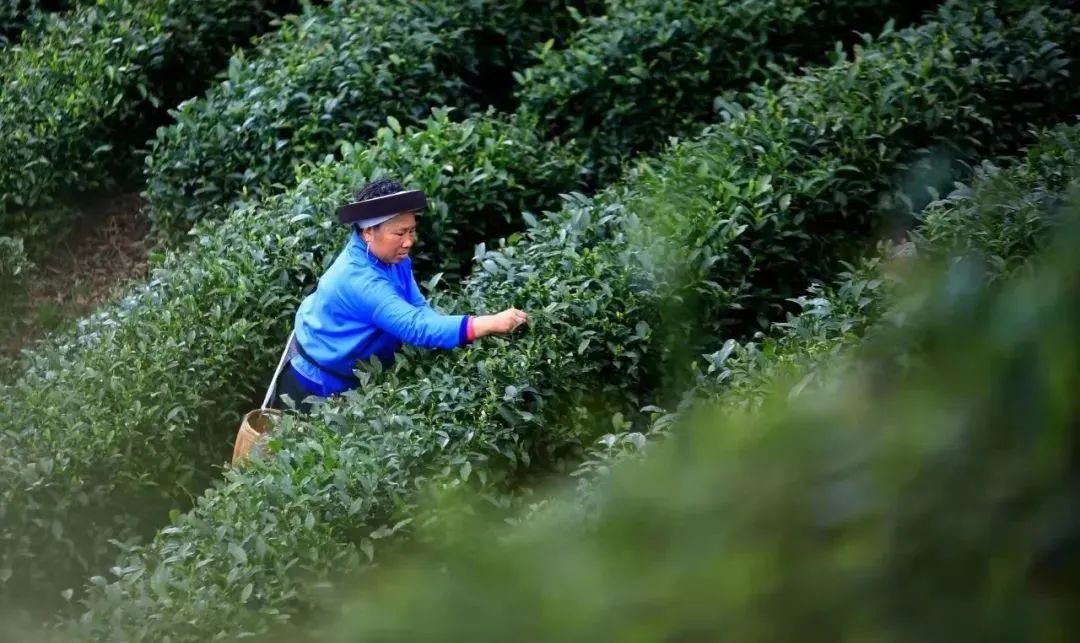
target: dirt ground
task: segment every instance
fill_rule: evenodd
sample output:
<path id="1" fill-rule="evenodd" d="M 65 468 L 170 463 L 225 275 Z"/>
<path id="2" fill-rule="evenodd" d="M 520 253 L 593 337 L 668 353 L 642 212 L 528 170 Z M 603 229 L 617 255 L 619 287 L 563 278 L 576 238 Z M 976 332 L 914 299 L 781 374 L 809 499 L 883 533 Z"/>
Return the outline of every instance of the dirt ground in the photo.
<path id="1" fill-rule="evenodd" d="M 142 212 L 143 200 L 137 193 L 125 193 L 97 199 L 85 208 L 70 234 L 53 248 L 46 257 L 35 259 L 36 268 L 26 281 L 28 285 L 27 291 L 11 293 L 11 306 L 0 312 L 0 359 L 9 359 L 17 356 L 21 348 L 28 347 L 51 331 L 60 329 L 87 313 L 97 306 L 119 295 L 129 280 L 146 276 L 149 245 L 149 224 Z"/>

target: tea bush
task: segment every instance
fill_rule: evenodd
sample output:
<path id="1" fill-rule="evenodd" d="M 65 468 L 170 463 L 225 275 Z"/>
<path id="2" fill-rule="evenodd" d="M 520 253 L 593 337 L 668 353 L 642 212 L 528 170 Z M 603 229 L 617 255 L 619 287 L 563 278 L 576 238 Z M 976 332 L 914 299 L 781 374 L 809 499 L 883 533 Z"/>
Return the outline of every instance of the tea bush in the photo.
<path id="1" fill-rule="evenodd" d="M 559 188 L 572 181 L 578 160 L 536 140 L 534 124 L 486 115 L 455 124 L 442 114 L 401 135 L 388 128 L 376 134 L 377 145 L 347 149 L 344 162 L 311 169 L 295 193 L 248 206 L 227 221 L 208 225 L 188 252 L 174 252 L 156 263 L 149 282 L 117 304 L 81 322 L 78 334 L 60 337 L 25 357 L 19 379 L 0 387 L 0 508 L 0 569 L 11 570 L 0 582 L 5 596 L 17 587 L 21 595 L 55 596 L 113 556 L 109 539 L 123 540 L 162 523 L 168 511 L 205 487 L 214 466 L 225 461 L 241 412 L 258 403 L 301 295 L 337 252 L 346 232 L 335 224 L 335 211 L 357 185 L 383 172 L 406 178 L 431 195 L 430 214 L 421 220 L 447 234 L 458 234 L 450 220 L 475 221 L 479 232 L 533 205 L 556 206 Z"/>
<path id="2" fill-rule="evenodd" d="M 169 0 L 107 0 L 82 4 L 66 17 L 44 22 L 32 39 L 4 50 L 0 65 L 0 134 L 6 143 L 0 147 L 0 234 L 23 236 L 30 243 L 61 232 L 65 211 L 54 207 L 65 198 L 112 184 L 117 174 L 130 174 L 132 151 L 143 144 L 155 122 L 156 108 L 190 94 L 223 61 L 234 45 L 241 44 L 270 19 L 260 17 L 266 10 L 286 8 L 293 3 L 283 0 L 243 0 L 180 2 Z"/>
<path id="3" fill-rule="evenodd" d="M 604 14 L 589 19 L 570 39 L 566 48 L 538 47 L 538 63 L 516 75 L 521 108 L 540 116 L 550 134 L 580 141 L 589 152 L 591 170 L 602 184 L 615 176 L 622 161 L 629 156 L 658 151 L 670 137 L 685 137 L 712 120 L 721 91 L 769 78 L 768 66 L 778 64 L 786 67 L 823 57 L 834 40 L 849 40 L 853 30 L 875 31 L 889 19 L 904 24 L 938 3 L 930 0 L 903 4 L 873 0 L 847 0 L 840 2 L 812 0 L 675 0 L 612 0 Z"/>
<path id="4" fill-rule="evenodd" d="M 370 144 L 359 145 L 343 144 L 339 160 L 302 166 L 298 174 L 325 185 L 360 186 L 388 172 L 405 185 L 424 185 L 427 194 L 439 195 L 447 190 L 458 193 L 452 203 L 441 199 L 418 218 L 418 237 L 411 256 L 417 274 L 439 271 L 446 280 L 455 282 L 465 275 L 478 243 L 510 235 L 524 227 L 521 213 L 531 209 L 537 211 L 558 205 L 558 193 L 574 189 L 582 162 L 578 152 L 540 139 L 534 118 L 498 115 L 493 109 L 460 122 L 451 121 L 448 110 L 438 108 L 418 126 L 400 127 L 398 123 L 379 129 Z M 502 194 L 489 190 L 486 185 L 498 186 Z M 470 190 L 458 186 L 476 186 Z"/>
<path id="5" fill-rule="evenodd" d="M 987 287 L 1034 269 L 1033 259 L 1047 244 L 1053 230 L 1059 226 L 1064 208 L 1080 187 L 1080 126 L 1071 124 L 1040 131 L 1037 141 L 1020 160 L 1012 163 L 986 162 L 977 167 L 970 187 L 963 184 L 919 213 L 919 225 L 911 231 L 912 246 L 902 251 L 921 258 L 957 262 L 975 259 L 986 264 L 981 269 Z M 910 268 L 911 259 L 893 247 L 861 262 L 831 287 L 815 286 L 794 301 L 802 311 L 776 328 L 760 342 L 733 343 L 707 357 L 706 375 L 699 380 L 697 390 L 718 392 L 725 407 L 751 411 L 762 406 L 765 394 L 783 383 L 793 393 L 809 388 L 819 392 L 828 380 L 838 379 L 836 371 L 818 372 L 818 367 L 836 364 L 839 352 L 863 341 L 867 334 L 881 334 L 904 324 L 910 313 L 904 309 L 910 303 L 897 298 L 897 282 Z"/>
<path id="6" fill-rule="evenodd" d="M 66 405 L 76 411 L 55 415 L 58 419 L 70 413 L 102 431 L 108 437 L 96 441 L 101 444 L 113 444 L 111 449 L 75 457 L 90 469 L 100 456 L 109 459 L 111 463 L 92 469 L 101 472 L 109 471 L 112 478 L 126 479 L 112 472 L 131 473 L 132 487 L 138 490 L 149 484 L 165 484 L 166 492 L 154 488 L 154 494 L 183 494 L 183 488 L 200 489 L 200 472 L 205 472 L 205 461 L 220 461 L 203 452 L 218 453 L 228 434 L 223 427 L 232 427 L 238 419 L 237 408 L 257 396 L 256 390 L 266 373 L 254 370 L 249 376 L 237 376 L 238 366 L 266 347 L 260 345 L 259 336 L 266 332 L 265 340 L 270 344 L 271 329 L 278 329 L 286 316 L 281 310 L 292 309 L 296 302 L 296 294 L 284 295 L 289 283 L 287 279 L 273 286 L 283 289 L 273 296 L 248 286 L 265 278 L 253 275 L 253 281 L 242 280 L 226 295 L 233 273 L 244 274 L 260 264 L 256 262 L 240 268 L 227 262 L 230 267 L 221 269 L 218 280 L 206 280 L 182 271 L 184 284 L 179 287 L 177 298 L 188 303 L 166 306 L 169 331 L 164 333 L 157 330 L 163 321 L 152 313 L 145 319 L 136 316 L 121 324 L 144 349 L 126 356 L 122 343 L 106 348 L 83 361 L 92 369 L 102 369 L 106 363 L 115 374 L 131 367 L 142 375 L 125 379 L 130 391 L 145 390 L 145 396 L 162 403 L 149 403 L 141 392 L 131 392 L 127 400 L 138 400 L 137 416 L 144 419 L 132 419 L 131 414 L 118 414 L 116 406 L 109 404 L 94 411 L 95 405 L 85 403 L 99 394 L 95 388 L 77 383 L 87 378 L 75 375 L 81 369 L 67 369 L 74 384 L 53 388 L 63 392 L 63 401 L 51 401 L 51 405 Z M 477 196 L 464 210 L 478 214 L 470 219 L 482 223 L 464 231 L 470 242 L 451 244 L 458 232 L 438 205 L 429 216 L 422 218 L 422 224 L 437 244 L 432 251 L 441 263 L 454 252 L 458 253 L 458 263 L 463 255 L 460 249 L 485 236 L 497 235 L 508 213 L 522 212 L 528 204 L 534 208 L 552 203 L 556 192 L 570 186 L 571 166 L 578 162 L 549 146 L 542 146 L 530 132 L 531 124 L 509 139 L 489 135 L 490 126 L 482 119 L 461 127 L 457 144 L 476 149 L 486 146 L 490 148 L 482 157 L 466 157 L 460 162 L 448 162 L 445 152 L 436 140 L 421 133 L 402 148 L 402 139 L 393 125 L 378 134 L 379 145 L 371 151 L 356 154 L 356 168 L 365 170 L 349 170 L 350 162 L 342 165 L 346 172 L 330 171 L 336 186 L 334 198 L 326 197 L 321 203 L 331 211 L 327 203 L 344 198 L 343 187 L 356 185 L 359 176 L 374 169 L 381 163 L 407 178 L 416 176 L 435 193 L 443 189 L 439 186 L 446 180 L 464 185 L 466 179 Z M 102 542 L 116 534 L 116 528 L 97 519 L 79 523 L 91 536 L 81 539 L 80 551 L 100 552 L 105 550 Z M 147 461 L 133 460 L 126 464 L 116 462 L 118 455 L 134 447 L 137 452 L 151 446 L 176 457 L 149 457 L 150 466 L 159 473 L 146 473 Z M 37 389 L 43 381 L 30 376 L 32 383 L 21 389 L 13 418 L 35 413 L 29 399 L 39 399 Z M 171 416 L 170 424 L 175 430 L 159 432 L 162 443 L 150 445 L 143 440 L 143 428 L 162 415 Z M 204 357 L 192 356 L 191 363 L 181 377 L 163 375 L 175 371 L 181 352 L 195 345 L 202 345 L 210 353 Z M 216 320 L 210 323 L 201 320 L 198 327 L 193 327 L 205 301 L 223 297 L 226 303 L 214 308 Z M 227 245 L 216 241 L 212 255 L 201 255 L 191 263 L 201 266 L 211 256 L 215 265 L 220 265 Z M 63 439 L 63 432 L 57 432 L 57 438 L 35 439 L 51 446 L 41 448 L 40 453 L 52 451 L 67 452 L 69 448 L 56 448 L 54 440 Z M 118 486 L 110 482 L 103 493 L 116 495 L 124 502 L 126 483 Z M 201 339 L 208 327 L 219 327 L 224 334 L 216 341 Z M 171 297 L 155 291 L 154 295 L 146 298 L 148 307 Z M 24 548 L 35 542 L 48 542 L 25 530 Z M 161 380 L 172 384 L 169 390 L 189 392 L 164 396 Z M 198 433 L 204 437 L 192 442 L 185 437 L 198 426 L 204 427 Z M 88 475 L 74 483 L 79 488 L 95 486 Z M 269 311 L 260 318 L 242 316 L 256 309 Z M 144 498 L 137 504 L 141 507 L 155 507 L 161 504 Z M 120 428 L 106 417 L 125 417 L 125 426 Z M 455 168 L 471 168 L 469 175 L 454 177 Z M 153 366 L 145 362 L 158 356 L 172 356 Z M 242 237 L 246 241 L 234 243 L 235 250 L 252 244 L 248 237 Z M 492 184 L 484 177 L 493 172 L 500 182 Z M 467 190 L 461 189 L 461 206 L 468 202 Z M 265 250 L 253 249 L 253 257 L 266 257 Z M 48 485 L 41 484 L 39 489 L 47 495 L 53 493 Z M 96 560 L 97 554 L 79 553 L 86 560 Z M 66 547 L 70 539 L 67 535 L 57 538 Z M 64 506 L 51 500 L 41 507 Z M 464 213 L 451 207 L 449 214 L 455 216 Z M 239 345 L 234 353 L 229 346 L 232 340 Z M 522 190 L 522 186 L 541 186 L 535 190 Z M 66 565 L 64 557 L 56 557 L 60 566 Z M 176 335 L 188 337 L 177 344 Z M 214 413 L 215 408 L 226 408 L 226 412 Z M 101 514 L 108 515 L 117 511 L 111 508 Z M 516 175 L 508 175 L 506 168 L 512 168 Z M 147 351 L 148 342 L 157 349 Z M 109 507 L 110 501 L 102 498 L 102 503 Z M 178 312 L 190 306 L 188 314 Z M 207 364 L 213 365 L 213 370 L 206 372 Z M 49 436 L 50 431 L 41 431 L 42 436 Z M 29 514 L 36 515 L 37 506 Z M 197 291 L 204 286 L 211 290 Z M 197 380 L 199 372 L 206 375 Z M 172 284 L 162 287 L 178 287 Z"/>
<path id="7" fill-rule="evenodd" d="M 66 0 L 3 0 L 0 4 L 0 48 L 1 48 L 18 39 L 23 30 L 49 12 L 59 12 L 67 9 L 74 3 Z"/>
<path id="8" fill-rule="evenodd" d="M 1080 385 L 1080 265 L 1074 260 L 1080 211 L 1073 205 L 1070 228 L 1034 275 L 1000 289 L 984 287 L 986 275 L 970 264 L 944 269 L 916 294 L 924 301 L 908 324 L 888 335 L 828 392 L 787 402 L 780 390 L 761 411 L 747 415 L 714 408 L 679 427 L 679 439 L 652 452 L 646 463 L 620 467 L 600 494 L 598 518 L 583 529 L 575 503 L 562 503 L 543 521 L 531 521 L 491 543 L 477 544 L 491 527 L 483 523 L 455 546 L 414 549 L 408 559 L 356 581 L 356 597 L 338 612 L 341 625 L 333 637 L 320 630 L 308 640 L 503 641 L 527 630 L 535 640 L 743 640 L 804 641 L 810 631 L 823 640 L 945 640 L 965 642 L 1066 639 L 1073 626 L 1077 524 L 1076 450 L 1080 413 L 1076 391 Z M 903 356 L 911 368 L 892 367 Z"/>
<path id="9" fill-rule="evenodd" d="M 1003 168 L 989 162 L 977 169 L 977 178 L 972 187 L 958 190 L 945 199 L 933 204 L 920 214 L 920 225 L 915 231 L 917 244 L 923 252 L 978 253 L 991 263 L 991 273 L 996 279 L 1008 276 L 1027 265 L 1027 259 L 1042 246 L 1051 228 L 1058 224 L 1059 210 L 1076 189 L 1080 167 L 1080 125 L 1073 124 L 1056 128 L 1042 135 L 1039 143 L 1028 154 L 1023 164 Z"/>
<path id="10" fill-rule="evenodd" d="M 290 165 L 330 153 L 338 140 L 362 140 L 389 114 L 406 123 L 423 118 L 432 104 L 457 104 L 468 113 L 487 98 L 477 94 L 474 82 L 462 82 L 479 63 L 475 30 L 509 21 L 509 16 L 488 11 L 481 17 L 468 13 L 444 16 L 452 7 L 424 3 L 401 14 L 401 5 L 364 4 L 334 5 L 297 24 L 298 32 L 285 26 L 278 41 L 269 42 L 251 61 L 234 60 L 232 77 L 203 100 L 186 104 L 175 114 L 176 124 L 160 131 L 146 168 L 151 220 L 162 234 L 177 240 L 193 223 L 209 216 L 224 217 L 230 206 L 253 198 L 291 179 Z M 716 29 L 654 44 L 652 48 L 659 57 L 732 33 L 728 26 L 756 44 L 754 50 L 727 51 L 710 63 L 716 72 L 709 81 L 725 88 L 742 80 L 763 77 L 764 71 L 752 58 L 770 56 L 763 47 L 779 44 L 765 35 L 789 18 L 805 28 L 810 17 L 793 8 L 791 19 L 772 2 L 763 10 L 758 2 L 720 3 L 694 1 L 694 13 L 713 13 Z M 531 113 L 546 119 L 582 108 L 573 101 L 556 105 L 551 101 L 542 56 L 539 71 L 526 70 L 519 89 Z M 841 32 L 853 26 L 885 21 L 866 7 L 890 3 L 859 0 L 852 10 L 838 9 L 829 16 L 830 28 Z M 564 70 L 582 92 L 592 87 L 596 94 L 621 93 L 608 75 L 580 66 L 574 73 Z M 557 20 L 555 26 L 533 27 L 509 40 L 518 44 L 503 72 L 520 65 L 527 48 L 545 32 L 569 30 Z M 598 159 L 623 148 L 620 128 L 609 128 L 589 136 L 591 158 Z M 791 52 L 823 54 L 820 33 L 805 29 L 787 35 L 800 45 L 790 47 Z M 639 3 L 632 13 L 641 19 L 662 20 L 667 14 L 662 3 Z M 657 97 L 622 106 L 627 121 L 646 116 Z M 303 43 L 340 40 L 337 56 Z M 530 16 L 537 20 L 561 13 L 530 3 Z M 588 36 L 573 36 L 574 51 L 588 51 L 593 45 Z M 672 77 L 670 83 L 692 84 L 688 78 Z M 649 132 L 649 140 L 662 141 L 666 137 Z M 575 3 L 587 9 L 603 3 Z M 469 25 L 456 32 L 447 25 Z M 416 40 L 424 28 L 433 33 Z M 553 40 L 537 51 L 550 51 Z M 641 38 L 656 38 L 647 29 Z M 531 93 L 549 96 L 542 102 Z M 692 69 L 682 76 L 696 77 Z"/>
<path id="11" fill-rule="evenodd" d="M 952 3 L 943 8 L 937 21 L 918 29 L 888 32 L 847 59 L 757 94 L 753 106 L 636 170 L 594 199 L 576 197 L 505 247 L 485 249 L 454 308 L 483 311 L 513 303 L 533 313 L 529 333 L 512 341 L 486 340 L 483 349 L 454 351 L 419 362 L 411 350 L 389 372 L 363 373 L 364 385 L 305 419 L 289 417 L 277 429 L 269 455 L 242 470 L 232 470 L 187 513 L 178 516 L 148 545 L 131 547 L 112 571 L 118 580 L 94 577 L 80 631 L 92 638 L 155 638 L 167 633 L 181 641 L 254 632 L 310 614 L 334 594 L 332 573 L 381 561 L 405 540 L 443 531 L 442 516 L 420 510 L 432 496 L 467 488 L 469 496 L 500 506 L 510 490 L 552 469 L 565 469 L 592 440 L 588 418 L 619 413 L 628 418 L 654 392 L 665 361 L 683 358 L 680 339 L 693 330 L 715 340 L 721 319 L 734 307 L 794 295 L 773 285 L 781 267 L 786 283 L 805 283 L 830 271 L 821 254 L 848 236 L 859 237 L 881 191 L 921 145 L 961 140 L 961 148 L 992 152 L 1017 143 L 1035 112 L 1015 99 L 1032 91 L 1066 98 L 1068 60 L 1054 42 L 1072 29 L 1063 17 L 1037 7 L 1022 15 L 1000 14 L 982 4 Z M 682 244 L 685 266 L 663 261 L 670 243 Z"/>
<path id="12" fill-rule="evenodd" d="M 590 6 L 590 2 L 450 0 L 337 0 L 324 7 L 306 7 L 304 13 L 283 25 L 279 32 L 264 39 L 250 55 L 238 54 L 229 63 L 228 78 L 201 97 L 186 102 L 172 112 L 173 123 L 158 130 L 146 162 L 146 195 L 155 229 L 175 242 L 196 222 L 217 213 L 219 218 L 238 203 L 252 201 L 294 181 L 294 164 L 319 160 L 337 150 L 341 141 L 363 142 L 390 117 L 402 125 L 417 124 L 436 106 L 456 107 L 463 116 L 482 109 L 509 80 L 510 70 L 524 57 L 527 46 L 569 26 L 568 5 Z"/>
<path id="13" fill-rule="evenodd" d="M 979 167 L 970 186 L 961 186 L 920 213 L 920 226 L 912 231 L 913 246 L 889 244 L 844 272 L 830 285 L 814 284 L 806 294 L 793 299 L 798 311 L 747 343 L 728 338 L 722 348 L 693 363 L 694 381 L 673 413 L 652 407 L 657 414 L 646 432 L 607 433 L 590 449 L 574 473 L 583 507 L 596 507 L 597 485 L 621 459 L 641 457 L 647 446 L 666 437 L 674 424 L 694 421 L 688 417 L 699 407 L 720 405 L 727 411 L 752 411 L 762 408 L 767 396 L 778 391 L 788 399 L 820 393 L 844 378 L 838 369 L 867 337 L 894 331 L 911 316 L 900 283 L 911 272 L 913 257 L 947 259 L 953 262 L 977 257 L 986 264 L 983 274 L 987 286 L 1014 276 L 1017 271 L 1033 267 L 1033 258 L 1047 245 L 1051 230 L 1059 224 L 1062 208 L 1080 185 L 1080 125 L 1067 124 L 1040 132 L 1037 141 L 1020 159 L 1005 166 L 988 162 Z"/>

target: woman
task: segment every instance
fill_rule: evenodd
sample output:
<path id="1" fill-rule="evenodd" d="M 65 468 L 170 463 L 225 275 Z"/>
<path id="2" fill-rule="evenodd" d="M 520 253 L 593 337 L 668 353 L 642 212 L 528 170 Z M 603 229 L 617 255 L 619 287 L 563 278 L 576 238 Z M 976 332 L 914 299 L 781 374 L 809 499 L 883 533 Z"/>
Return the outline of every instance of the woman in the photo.
<path id="1" fill-rule="evenodd" d="M 421 293 L 414 278 L 409 253 L 415 241 L 417 214 L 427 206 L 423 192 L 405 190 L 395 181 L 384 179 L 372 182 L 356 193 L 355 200 L 338 211 L 340 221 L 354 225 L 347 245 L 319 281 L 317 289 L 304 299 L 295 316 L 294 346 L 297 351 L 279 377 L 277 391 L 277 408 L 286 406 L 281 396 L 287 395 L 302 412 L 310 411 L 310 397 L 323 398 L 343 392 L 359 384 L 351 368 L 356 362 L 374 356 L 387 365 L 403 342 L 427 348 L 456 348 L 483 336 L 510 333 L 527 320 L 527 314 L 513 307 L 493 315 L 443 315 L 432 309 Z"/>

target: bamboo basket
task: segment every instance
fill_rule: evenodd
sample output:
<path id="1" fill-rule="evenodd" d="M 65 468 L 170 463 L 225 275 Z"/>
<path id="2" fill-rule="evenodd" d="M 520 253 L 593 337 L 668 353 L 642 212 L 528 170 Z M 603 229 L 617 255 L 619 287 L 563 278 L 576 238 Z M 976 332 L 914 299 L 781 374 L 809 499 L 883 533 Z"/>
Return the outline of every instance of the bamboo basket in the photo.
<path id="1" fill-rule="evenodd" d="M 289 358 L 295 353 L 294 341 L 294 333 L 290 333 L 288 340 L 263 401 L 262 407 L 249 412 L 245 415 L 237 432 L 231 461 L 233 466 L 238 466 L 252 456 L 260 454 L 265 446 L 266 438 L 281 415 L 281 411 L 269 407 L 276 389 L 278 379 Z"/>
<path id="2" fill-rule="evenodd" d="M 279 410 L 267 408 L 260 408 L 249 412 L 244 416 L 236 437 L 232 457 L 232 465 L 237 466 L 251 456 L 254 448 L 256 454 L 261 453 L 261 449 L 265 443 L 264 437 L 270 433 L 273 426 L 281 415 Z"/>

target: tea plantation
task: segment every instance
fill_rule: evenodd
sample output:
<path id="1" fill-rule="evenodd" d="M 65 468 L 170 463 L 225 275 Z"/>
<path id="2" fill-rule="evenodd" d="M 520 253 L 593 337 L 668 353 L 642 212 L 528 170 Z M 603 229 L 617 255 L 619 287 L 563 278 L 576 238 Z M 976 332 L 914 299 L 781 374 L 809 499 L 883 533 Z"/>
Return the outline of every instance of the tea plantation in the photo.
<path id="1" fill-rule="evenodd" d="M 79 641 L 505 639 L 525 631 L 548 640 L 799 640 L 816 626 L 825 638 L 1059 640 L 1079 535 L 1067 516 L 1080 416 L 1069 390 L 1076 383 L 1075 258 L 1066 249 L 1075 236 L 1080 159 L 1080 6 L 1033 0 L 522 0 L 94 1 L 0 5 L 0 78 L 0 288 L 15 294 L 40 277 L 62 239 L 83 224 L 84 202 L 138 189 L 152 249 L 146 274 L 91 313 L 27 343 L 0 376 L 0 639 Z M 298 309 L 348 239 L 335 214 L 361 185 L 386 176 L 427 194 L 412 266 L 436 310 L 489 315 L 512 305 L 530 313 L 522 330 L 445 352 L 405 346 L 392 364 L 356 363 L 359 386 L 304 413 L 286 411 L 259 453 L 240 467 L 227 464 L 241 416 L 259 406 Z"/>

